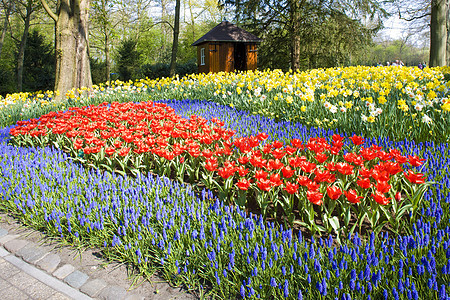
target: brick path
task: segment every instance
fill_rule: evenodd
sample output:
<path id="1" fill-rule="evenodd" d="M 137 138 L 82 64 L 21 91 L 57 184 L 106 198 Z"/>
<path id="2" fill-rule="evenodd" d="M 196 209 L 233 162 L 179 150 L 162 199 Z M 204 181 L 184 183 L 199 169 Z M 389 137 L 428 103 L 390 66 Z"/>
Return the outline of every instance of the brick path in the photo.
<path id="1" fill-rule="evenodd" d="M 71 287 L 67 284 L 53 277 L 31 265 L 7 251 L 2 247 L 0 247 L 0 299 L 4 300 L 37 299 L 62 300 L 67 299 L 93 299 Z"/>
<path id="2" fill-rule="evenodd" d="M 46 299 L 100 299 L 111 300 L 120 299 L 129 300 L 140 299 L 163 300 L 173 299 L 186 300 L 192 300 L 197 298 L 183 290 L 171 287 L 164 281 L 157 277 L 153 282 L 144 281 L 136 287 L 130 288 L 134 285 L 129 281 L 127 271 L 116 267 L 108 269 L 96 258 L 91 257 L 87 259 L 72 257 L 63 251 L 57 252 L 54 247 L 50 247 L 48 243 L 42 242 L 42 236 L 38 246 L 36 239 L 32 238 L 31 234 L 40 235 L 36 231 L 21 228 L 19 224 L 12 226 L 8 223 L 0 223 L 0 300 Z M 83 254 L 85 256 L 93 255 L 91 253 Z M 8 229 L 3 228 L 6 224 Z"/>

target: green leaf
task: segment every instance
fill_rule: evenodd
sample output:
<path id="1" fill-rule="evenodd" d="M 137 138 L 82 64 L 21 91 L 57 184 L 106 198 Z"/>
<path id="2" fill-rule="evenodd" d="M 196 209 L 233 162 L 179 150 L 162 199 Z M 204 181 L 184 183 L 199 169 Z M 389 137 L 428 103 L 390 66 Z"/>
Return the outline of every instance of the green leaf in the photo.
<path id="1" fill-rule="evenodd" d="M 340 223 L 338 217 L 334 216 L 333 217 L 328 219 L 328 221 L 329 223 L 336 233 L 337 233 L 340 227 Z"/>

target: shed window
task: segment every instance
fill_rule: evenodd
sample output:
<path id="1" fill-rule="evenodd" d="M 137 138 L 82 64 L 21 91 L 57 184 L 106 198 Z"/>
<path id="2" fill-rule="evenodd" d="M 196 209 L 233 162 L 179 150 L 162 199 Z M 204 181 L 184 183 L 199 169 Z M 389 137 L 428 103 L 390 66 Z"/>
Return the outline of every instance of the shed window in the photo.
<path id="1" fill-rule="evenodd" d="M 205 65 L 205 48 L 201 48 L 200 51 L 200 65 Z"/>

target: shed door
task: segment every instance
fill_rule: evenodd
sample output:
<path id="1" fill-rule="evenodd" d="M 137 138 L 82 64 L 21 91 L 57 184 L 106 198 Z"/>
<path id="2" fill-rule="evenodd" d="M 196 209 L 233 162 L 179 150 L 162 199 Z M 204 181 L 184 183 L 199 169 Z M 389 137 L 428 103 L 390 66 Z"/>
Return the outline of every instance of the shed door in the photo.
<path id="1" fill-rule="evenodd" d="M 225 63 L 225 70 L 226 72 L 230 72 L 234 71 L 235 68 L 234 63 L 234 44 L 230 43 L 227 43 Z"/>
<path id="2" fill-rule="evenodd" d="M 256 70 L 257 64 L 257 45 L 255 44 L 248 44 L 246 45 L 247 59 L 247 70 Z"/>
<path id="3" fill-rule="evenodd" d="M 220 44 L 218 43 L 210 43 L 209 46 L 209 55 L 210 61 L 209 59 L 210 65 L 210 72 L 219 72 L 220 68 L 219 61 L 219 50 Z"/>

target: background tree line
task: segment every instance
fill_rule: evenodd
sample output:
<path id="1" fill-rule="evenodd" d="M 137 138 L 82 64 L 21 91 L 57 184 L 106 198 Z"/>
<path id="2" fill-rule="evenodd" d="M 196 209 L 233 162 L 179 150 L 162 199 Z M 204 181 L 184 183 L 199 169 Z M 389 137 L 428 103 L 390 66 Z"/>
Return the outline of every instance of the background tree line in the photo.
<path id="1" fill-rule="evenodd" d="M 400 0 L 391 0 L 388 7 L 375 0 L 299 0 L 220 0 L 116 0 L 0 0 L 0 94 L 24 91 L 49 90 L 65 90 L 115 79 L 127 80 L 145 77 L 156 78 L 176 73 L 181 75 L 196 72 L 196 49 L 190 45 L 225 18 L 264 39 L 258 51 L 258 68 L 303 69 L 363 64 L 367 65 L 399 59 L 410 65 L 428 60 L 428 49 L 407 35 L 397 40 L 380 39 L 377 35 L 389 13 L 409 17 L 413 23 L 431 24 L 433 5 L 423 1 L 418 9 L 404 6 Z M 445 3 L 444 11 L 448 14 L 448 0 L 433 0 L 437 5 Z"/>

